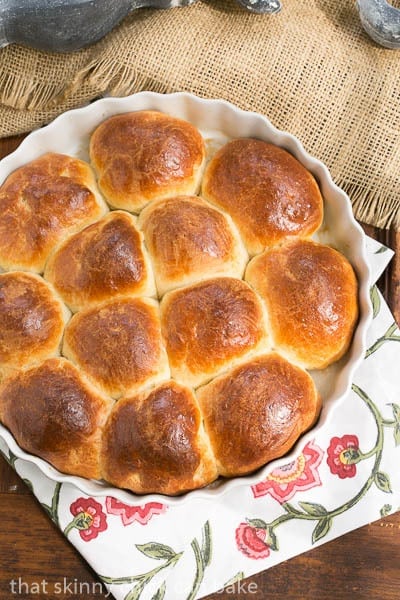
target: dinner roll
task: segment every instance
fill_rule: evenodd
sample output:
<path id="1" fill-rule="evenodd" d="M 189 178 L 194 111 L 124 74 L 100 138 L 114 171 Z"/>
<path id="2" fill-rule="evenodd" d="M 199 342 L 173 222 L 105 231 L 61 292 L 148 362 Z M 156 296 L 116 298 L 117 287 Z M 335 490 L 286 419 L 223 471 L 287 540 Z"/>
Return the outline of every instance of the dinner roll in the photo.
<path id="1" fill-rule="evenodd" d="M 160 385 L 150 391 L 118 401 L 109 417 L 104 431 L 102 457 L 103 477 L 115 485 L 140 493 L 157 492 L 167 494 L 176 494 L 203 486 L 216 479 L 217 473 L 214 459 L 209 447 L 209 440 L 204 434 L 201 415 L 192 391 L 171 380 Z"/>
<path id="2" fill-rule="evenodd" d="M 113 207 L 125 209 L 137 213 L 150 201 L 157 198 L 196 193 L 199 187 L 205 159 L 205 145 L 199 131 L 190 123 L 157 111 L 139 111 L 116 115 L 102 122 L 93 133 L 90 142 L 90 157 L 98 176 L 100 188 L 107 200 Z"/>
<path id="3" fill-rule="evenodd" d="M 293 240 L 280 247 L 269 250 L 256 257 L 250 262 L 246 272 L 246 279 L 262 297 L 266 304 L 272 336 L 276 348 L 290 360 L 308 369 L 322 369 L 340 358 L 347 350 L 351 341 L 358 314 L 358 287 L 356 277 L 350 264 L 342 254 L 328 246 L 305 240 Z"/>
<path id="4" fill-rule="evenodd" d="M 114 297 L 127 295 L 131 297 L 140 295 L 154 296 L 156 292 L 151 267 L 143 245 L 143 236 L 135 227 L 136 218 L 123 211 L 113 211 L 98 221 L 66 240 L 50 258 L 46 266 L 44 277 L 50 281 L 67 304 L 74 311 L 97 304 Z"/>
<path id="5" fill-rule="evenodd" d="M 65 324 L 69 317 L 69 312 L 47 284 L 37 275 L 24 272 L 15 271 L 7 273 L 0 274 L 0 373 L 6 367 L 17 368 L 41 361 L 58 353 L 59 347 L 62 337 Z"/>
<path id="6" fill-rule="evenodd" d="M 90 478 L 100 478 L 99 458 L 101 438 L 101 430 L 112 405 L 112 401 L 95 389 L 70 362 L 63 358 L 52 358 L 28 370 L 21 370 L 14 376 L 5 380 L 0 387 L 0 415 L 3 422 L 13 435 L 21 448 L 48 461 L 56 468 L 63 472 Z"/>
<path id="7" fill-rule="evenodd" d="M 66 327 L 62 353 L 71 360 L 104 392 L 114 397 L 134 393 L 148 386 L 169 378 L 169 370 L 168 361 L 161 337 L 158 304 L 152 299 L 126 298 L 107 302 L 101 305 L 76 313 Z"/>
<path id="8" fill-rule="evenodd" d="M 68 234 L 73 233 L 102 216 L 108 209 L 97 190 L 93 174 L 89 165 L 78 159 L 57 153 L 48 153 L 19 168 L 10 175 L 0 188 L 0 267 L 4 270 L 19 269 L 42 273 L 47 258 L 54 246 L 65 238 Z"/>
<path id="9" fill-rule="evenodd" d="M 222 375 L 197 391 L 198 400 L 203 414 L 205 430 L 209 437 L 220 474 L 229 477 L 250 473 L 268 462 L 281 456 L 288 452 L 301 434 L 312 426 L 319 415 L 321 404 L 319 396 L 312 379 L 305 371 L 293 365 L 277 354 L 271 353 L 251 360 Z"/>
<path id="10" fill-rule="evenodd" d="M 179 381 L 193 387 L 197 387 L 222 371 L 229 368 L 239 360 L 249 355 L 253 355 L 264 351 L 268 343 L 263 306 L 257 295 L 246 283 L 238 279 L 223 277 L 213 279 L 167 293 L 161 303 L 161 314 L 162 330 L 168 354 L 172 376 Z"/>
<path id="11" fill-rule="evenodd" d="M 196 196 L 182 196 L 151 203 L 141 213 L 138 224 L 144 233 L 147 247 L 152 258 L 158 291 L 161 297 L 166 291 L 204 279 L 221 275 L 242 278 L 248 260 L 248 256 L 231 218 L 217 210 Z"/>
<path id="12" fill-rule="evenodd" d="M 323 200 L 317 184 L 311 173 L 295 158 L 288 151 L 261 140 L 244 138 L 234 140 L 226 144 L 214 155 L 204 174 L 202 192 L 205 199 L 226 210 L 233 218 L 251 255 L 256 254 L 290 236 L 308 237 L 321 225 L 323 216 Z"/>

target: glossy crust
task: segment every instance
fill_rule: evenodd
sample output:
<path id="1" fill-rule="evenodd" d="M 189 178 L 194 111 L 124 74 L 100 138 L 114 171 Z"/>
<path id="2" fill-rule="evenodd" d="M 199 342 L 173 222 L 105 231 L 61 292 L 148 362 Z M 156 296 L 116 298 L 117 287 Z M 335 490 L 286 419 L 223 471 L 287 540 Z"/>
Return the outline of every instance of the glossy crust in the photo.
<path id="1" fill-rule="evenodd" d="M 137 213 L 150 201 L 176 195 L 193 194 L 198 190 L 205 159 L 205 149 L 203 140 L 197 129 L 190 123 L 156 111 L 138 111 L 114 116 L 104 121 L 97 128 L 92 135 L 90 143 L 90 157 L 98 176 L 100 189 L 113 207 L 125 209 Z"/>
<path id="2" fill-rule="evenodd" d="M 164 297 L 161 304 L 161 314 L 162 330 L 168 354 L 172 376 L 187 385 L 197 387 L 247 355 L 263 352 L 267 346 L 268 338 L 266 331 L 262 303 L 252 289 L 243 281 L 229 277 L 213 279 L 168 293 Z"/>
<path id="3" fill-rule="evenodd" d="M 6 368 L 16 368 L 39 362 L 53 355 L 58 354 L 65 324 L 69 317 L 69 312 L 55 295 L 49 285 L 44 282 L 42 278 L 34 274 L 16 271 L 0 274 L 0 372 Z"/>
<path id="4" fill-rule="evenodd" d="M 226 210 L 233 218 L 251 255 L 256 254 L 290 236 L 308 237 L 321 225 L 323 216 L 323 200 L 317 184 L 311 173 L 286 150 L 260 140 L 243 138 L 234 140 L 226 144 L 214 155 L 205 172 L 202 187 L 202 193 L 205 199 Z"/>
<path id="5" fill-rule="evenodd" d="M 209 447 L 209 443 L 203 431 L 201 415 L 195 398 L 190 390 L 173 381 L 169 381 L 160 385 L 149 392 L 130 398 L 122 399 L 115 405 L 104 432 L 102 457 L 104 477 L 113 484 L 140 493 L 158 492 L 168 494 L 175 494 L 206 485 L 218 477 L 214 459 Z"/>
<path id="6" fill-rule="evenodd" d="M 42 272 L 47 258 L 55 245 L 61 241 L 69 234 L 73 233 L 102 216 L 108 209 L 98 193 L 93 174 L 89 165 L 75 158 L 60 154 L 48 153 L 19 168 L 10 175 L 0 188 L 0 267 L 5 270 L 18 269 Z"/>
<path id="7" fill-rule="evenodd" d="M 44 277 L 52 283 L 67 305 L 75 312 L 115 297 L 127 295 L 131 297 L 140 295 L 147 296 L 154 296 L 156 292 L 150 263 L 143 245 L 143 236 L 136 228 L 136 219 L 128 213 L 114 210 L 97 222 L 87 227 L 64 242 L 50 258 L 46 266 Z"/>
<path id="8" fill-rule="evenodd" d="M 27 451 L 43 458 L 63 472 L 90 478 L 100 478 L 101 474 L 99 461 L 101 437 L 101 429 L 111 408 L 112 401 L 102 395 L 82 377 L 81 373 L 68 361 L 62 358 L 54 358 L 46 361 L 39 366 L 23 371 L 8 379 L 0 387 L 0 415 L 5 426 L 9 428 L 20 446 Z"/>
<path id="9" fill-rule="evenodd" d="M 250 473 L 270 461 L 283 455 L 290 450 L 300 435 L 314 424 L 319 414 L 321 405 L 319 396 L 312 379 L 305 371 L 293 365 L 277 354 L 269 354 L 254 359 L 217 378 L 196 392 L 203 415 L 206 432 L 209 436 L 220 474 L 230 477 Z"/>
<path id="10" fill-rule="evenodd" d="M 248 256 L 234 224 L 229 216 L 220 212 L 201 199 L 195 196 L 180 196 L 152 203 L 142 211 L 138 223 L 144 233 L 147 247 L 152 258 L 158 291 L 161 297 L 166 291 L 204 279 L 221 275 L 242 278 L 248 260 Z"/>
<path id="11" fill-rule="evenodd" d="M 169 378 L 169 368 L 166 353 L 162 343 L 158 306 L 156 302 L 150 299 L 132 299 L 128 298 L 109 302 L 75 314 L 66 328 L 63 347 L 63 354 L 75 363 L 100 389 L 114 397 L 131 394 L 145 387 Z"/>
<path id="12" fill-rule="evenodd" d="M 276 348 L 290 360 L 308 369 L 322 369 L 343 356 L 350 344 L 358 316 L 358 285 L 353 269 L 345 257 L 334 249 L 311 241 L 297 240 L 288 243 L 278 248 L 267 251 L 250 262 L 246 272 L 246 279 L 257 291 L 266 303 L 273 340 Z"/>

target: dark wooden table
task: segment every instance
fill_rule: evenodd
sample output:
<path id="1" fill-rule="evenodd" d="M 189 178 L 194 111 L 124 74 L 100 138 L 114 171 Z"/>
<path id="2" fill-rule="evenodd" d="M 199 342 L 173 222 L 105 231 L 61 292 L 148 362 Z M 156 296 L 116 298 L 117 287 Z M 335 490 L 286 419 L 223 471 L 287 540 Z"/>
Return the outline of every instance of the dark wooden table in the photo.
<path id="1" fill-rule="evenodd" d="M 248 587 L 243 591 L 234 595 L 235 600 L 248 597 L 257 600 L 332 600 L 398 600 L 400 596 L 400 512 L 350 533 L 259 574 L 246 581 Z M 1 457 L 0 459 L 0 600 L 8 600 L 17 596 L 12 594 L 10 582 L 19 578 L 28 584 L 39 583 L 44 579 L 48 582 L 48 589 L 54 589 L 56 582 L 88 582 L 90 590 L 97 581 L 96 576 L 73 547 L 52 523 L 22 481 Z M 379 285 L 400 324 L 400 232 L 380 230 L 364 225 L 366 233 L 397 251 L 395 258 L 381 279 Z M 0 158 L 15 149 L 22 140 L 21 136 L 0 140 Z M 232 593 L 223 592 L 208 596 L 208 600 L 232 600 Z M 53 596 L 58 599 L 63 598 L 87 600 L 86 596 L 69 594 Z M 52 599 L 51 594 L 21 595 L 26 598 Z M 106 591 L 90 594 L 90 599 L 97 600 L 106 596 Z"/>

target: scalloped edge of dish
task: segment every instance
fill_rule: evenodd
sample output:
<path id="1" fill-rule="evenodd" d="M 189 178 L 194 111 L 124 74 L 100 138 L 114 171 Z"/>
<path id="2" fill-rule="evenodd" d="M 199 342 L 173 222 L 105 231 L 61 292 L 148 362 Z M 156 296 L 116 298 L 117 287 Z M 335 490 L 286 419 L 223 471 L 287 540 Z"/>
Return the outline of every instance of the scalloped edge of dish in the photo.
<path id="1" fill-rule="evenodd" d="M 323 428 L 350 390 L 354 374 L 365 354 L 367 329 L 373 317 L 369 291 L 370 287 L 370 272 L 367 260 L 364 232 L 354 218 L 349 197 L 334 183 L 326 166 L 307 152 L 300 141 L 290 133 L 276 129 L 267 118 L 259 113 L 243 110 L 231 103 L 220 99 L 204 99 L 185 92 L 162 94 L 144 91 L 121 98 L 105 97 L 81 108 L 73 109 L 60 115 L 48 125 L 29 134 L 15 151 L 0 162 L 0 185 L 12 171 L 47 151 L 70 153 L 85 158 L 87 142 L 82 141 L 101 121 L 114 114 L 137 110 L 158 110 L 187 120 L 202 130 L 223 132 L 229 137 L 256 137 L 273 143 L 289 151 L 311 172 L 319 183 L 324 200 L 325 216 L 324 223 L 329 236 L 329 224 L 333 221 L 335 246 L 348 258 L 356 272 L 359 284 L 359 319 L 350 349 L 341 361 L 343 365 L 328 398 L 324 399 L 321 415 L 316 425 L 300 437 L 289 453 L 265 465 L 252 474 L 232 479 L 220 479 L 209 486 L 191 491 L 179 496 L 167 496 L 156 493 L 141 495 L 101 482 L 61 473 L 46 461 L 21 449 L 10 432 L 0 423 L 0 435 L 14 455 L 37 466 L 41 472 L 53 481 L 72 484 L 89 496 L 112 496 L 128 504 L 145 503 L 155 501 L 168 505 L 179 505 L 195 499 L 217 499 L 237 487 L 252 485 L 266 478 L 271 471 L 295 459 L 300 449 Z"/>

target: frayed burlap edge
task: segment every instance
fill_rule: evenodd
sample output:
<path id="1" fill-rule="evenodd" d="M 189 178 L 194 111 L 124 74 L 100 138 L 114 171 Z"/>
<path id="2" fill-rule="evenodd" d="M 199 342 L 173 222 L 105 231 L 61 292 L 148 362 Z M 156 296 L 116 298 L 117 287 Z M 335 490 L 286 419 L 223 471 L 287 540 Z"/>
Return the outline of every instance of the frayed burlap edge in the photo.
<path id="1" fill-rule="evenodd" d="M 354 184 L 350 184 L 337 178 L 336 182 L 339 187 L 345 191 L 351 200 L 355 218 L 361 222 L 380 228 L 385 229 L 393 228 L 397 230 L 400 229 L 400 199 L 391 196 L 387 193 L 379 193 L 381 192 L 372 193 L 368 190 Z"/>

